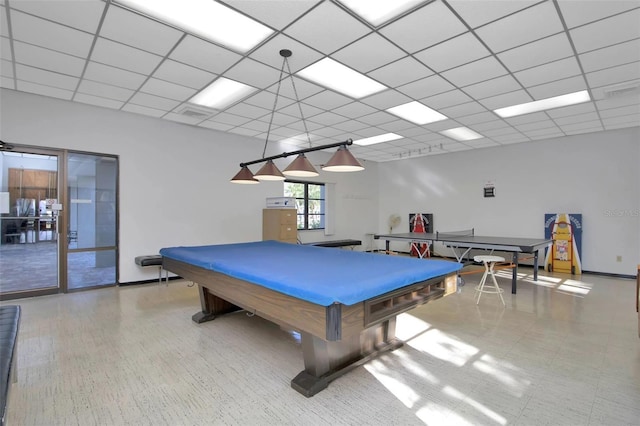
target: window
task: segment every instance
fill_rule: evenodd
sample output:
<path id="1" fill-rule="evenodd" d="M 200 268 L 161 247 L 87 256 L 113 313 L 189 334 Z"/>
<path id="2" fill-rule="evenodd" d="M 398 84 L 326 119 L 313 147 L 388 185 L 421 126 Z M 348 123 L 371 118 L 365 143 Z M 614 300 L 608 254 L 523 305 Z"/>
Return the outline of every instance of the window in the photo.
<path id="1" fill-rule="evenodd" d="M 295 197 L 297 209 L 297 230 L 325 229 L 325 185 L 321 183 L 316 183 L 288 180 L 284 182 L 284 195 L 288 197 Z"/>

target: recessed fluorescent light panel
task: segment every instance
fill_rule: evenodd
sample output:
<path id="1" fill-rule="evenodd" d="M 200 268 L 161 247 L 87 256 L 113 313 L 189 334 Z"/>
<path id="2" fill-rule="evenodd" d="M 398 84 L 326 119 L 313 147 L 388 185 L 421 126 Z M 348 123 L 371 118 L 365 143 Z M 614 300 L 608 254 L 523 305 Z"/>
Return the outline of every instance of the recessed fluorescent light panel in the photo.
<path id="1" fill-rule="evenodd" d="M 123 5 L 181 29 L 187 32 L 204 38 L 239 52 L 245 53 L 270 36 L 273 32 L 270 28 L 213 0 L 182 0 L 178 1 L 172 0 L 116 0 L 116 2 Z"/>
<path id="2" fill-rule="evenodd" d="M 422 125 L 446 119 L 448 118 L 440 113 L 416 101 L 413 101 L 408 103 L 387 109 L 386 111 L 419 125 Z"/>
<path id="3" fill-rule="evenodd" d="M 327 57 L 305 68 L 297 73 L 300 76 L 324 86 L 357 99 L 385 90 L 387 87 L 366 76 Z"/>
<path id="4" fill-rule="evenodd" d="M 256 90 L 255 88 L 232 80 L 221 77 L 190 99 L 189 102 L 200 105 L 216 109 L 222 109 L 243 98 Z"/>
<path id="5" fill-rule="evenodd" d="M 391 141 L 403 138 L 404 137 L 394 133 L 388 133 L 379 135 L 358 140 L 354 140 L 353 143 L 357 145 L 365 146 L 379 143 Z"/>
<path id="6" fill-rule="evenodd" d="M 401 14 L 419 4 L 424 2 L 424 0 L 395 0 L 391 1 L 387 0 L 339 0 L 341 3 L 374 26 L 378 26 Z"/>
<path id="7" fill-rule="evenodd" d="M 483 138 L 483 136 L 468 128 L 464 127 L 457 127 L 459 128 L 454 128 L 441 131 L 440 133 L 446 136 L 459 141 L 465 141 Z"/>
<path id="8" fill-rule="evenodd" d="M 587 90 L 564 95 L 512 106 L 494 110 L 494 112 L 503 118 L 506 118 L 531 113 L 571 105 L 586 102 L 591 100 Z"/>

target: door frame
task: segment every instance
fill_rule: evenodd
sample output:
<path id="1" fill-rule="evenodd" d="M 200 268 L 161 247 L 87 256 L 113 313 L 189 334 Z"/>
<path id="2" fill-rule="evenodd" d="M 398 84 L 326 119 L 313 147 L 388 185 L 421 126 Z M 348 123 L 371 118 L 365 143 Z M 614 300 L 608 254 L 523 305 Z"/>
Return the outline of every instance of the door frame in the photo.
<path id="1" fill-rule="evenodd" d="M 66 149 L 14 144 L 12 143 L 12 152 L 52 156 L 57 157 L 57 202 L 62 205 L 62 211 L 58 212 L 56 223 L 57 278 L 57 287 L 12 292 L 0 295 L 0 300 L 10 300 L 14 299 L 80 291 L 116 286 L 119 282 L 119 159 L 117 155 Z M 118 163 L 118 170 L 116 174 L 116 220 L 115 251 L 116 255 L 115 276 L 115 282 L 111 284 L 72 289 L 68 289 L 68 253 L 67 236 L 69 228 L 70 201 L 68 192 L 68 161 L 70 153 L 114 158 Z"/>

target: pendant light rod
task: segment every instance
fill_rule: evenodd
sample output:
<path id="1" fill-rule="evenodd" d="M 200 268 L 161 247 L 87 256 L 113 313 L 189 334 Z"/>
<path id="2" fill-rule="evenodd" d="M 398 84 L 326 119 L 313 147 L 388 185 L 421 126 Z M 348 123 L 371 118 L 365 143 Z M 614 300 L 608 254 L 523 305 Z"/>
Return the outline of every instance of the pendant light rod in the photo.
<path id="1" fill-rule="evenodd" d="M 242 168 L 247 166 L 281 158 L 285 158 L 289 156 L 295 155 L 337 147 L 343 146 L 346 147 L 353 144 L 353 139 L 347 139 L 346 141 L 303 149 L 296 151 L 289 152 L 285 152 L 281 154 L 263 158 L 256 160 L 240 163 L 240 167 Z"/>

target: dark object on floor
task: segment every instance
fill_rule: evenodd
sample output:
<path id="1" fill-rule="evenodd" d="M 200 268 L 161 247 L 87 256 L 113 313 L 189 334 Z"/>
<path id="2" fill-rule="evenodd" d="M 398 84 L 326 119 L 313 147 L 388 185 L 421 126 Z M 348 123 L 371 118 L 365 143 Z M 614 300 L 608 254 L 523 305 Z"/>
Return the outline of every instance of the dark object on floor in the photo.
<path id="1" fill-rule="evenodd" d="M 362 244 L 361 240 L 347 239 L 342 240 L 324 241 L 317 242 L 306 243 L 304 244 L 308 245 L 323 247 L 349 247 L 358 246 Z"/>

